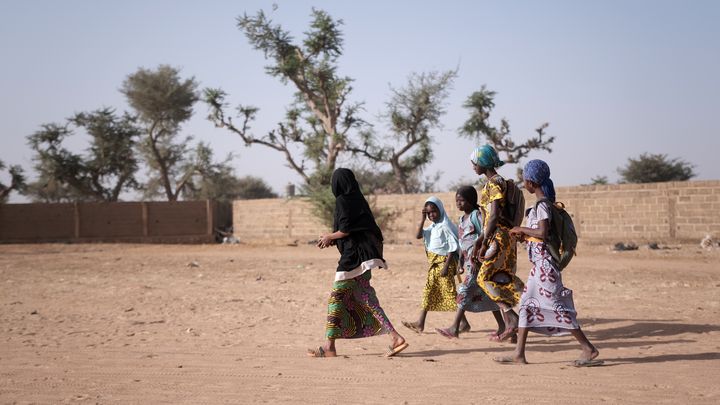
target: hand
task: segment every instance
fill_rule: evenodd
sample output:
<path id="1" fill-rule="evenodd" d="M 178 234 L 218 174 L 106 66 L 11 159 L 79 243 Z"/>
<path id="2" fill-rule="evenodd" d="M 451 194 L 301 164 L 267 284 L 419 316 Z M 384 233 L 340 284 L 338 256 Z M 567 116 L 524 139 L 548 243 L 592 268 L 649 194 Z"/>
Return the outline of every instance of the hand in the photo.
<path id="1" fill-rule="evenodd" d="M 444 266 L 440 273 L 440 276 L 443 277 L 447 277 L 448 275 L 448 266 Z"/>
<path id="2" fill-rule="evenodd" d="M 509 230 L 510 233 L 517 236 L 525 234 L 524 233 L 521 226 L 516 226 Z"/>
<path id="3" fill-rule="evenodd" d="M 317 247 L 321 249 L 326 248 L 332 245 L 334 240 L 330 239 L 329 235 L 321 235 L 317 243 Z"/>
<path id="4" fill-rule="evenodd" d="M 427 218 L 427 212 L 423 209 L 421 212 L 421 218 L 420 220 L 423 224 L 424 222 Z"/>
<path id="5" fill-rule="evenodd" d="M 488 248 L 488 246 L 487 245 L 483 243 L 480 249 L 478 250 L 477 255 L 477 260 L 478 262 L 482 262 L 484 260 L 485 254 Z"/>

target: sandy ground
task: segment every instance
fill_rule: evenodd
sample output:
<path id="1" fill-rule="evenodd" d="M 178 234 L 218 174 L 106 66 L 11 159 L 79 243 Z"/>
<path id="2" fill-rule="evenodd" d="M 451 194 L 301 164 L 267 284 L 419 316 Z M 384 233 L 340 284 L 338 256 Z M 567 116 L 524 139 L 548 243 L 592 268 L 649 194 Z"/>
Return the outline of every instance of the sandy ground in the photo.
<path id="1" fill-rule="evenodd" d="M 390 339 L 386 336 L 338 341 L 338 359 L 306 358 L 305 349 L 322 344 L 327 300 L 338 252 L 306 246 L 188 245 L 0 245 L 0 403 L 209 403 L 537 403 L 720 403 L 720 252 L 685 246 L 678 250 L 646 250 L 613 253 L 603 246 L 584 246 L 564 275 L 565 285 L 573 289 L 581 323 L 606 363 L 602 367 L 576 368 L 569 365 L 580 353 L 572 337 L 552 338 L 530 335 L 527 366 L 507 366 L 494 363 L 491 358 L 510 353 L 513 345 L 488 342 L 486 335 L 494 326 L 491 314 L 469 314 L 474 330 L 452 341 L 430 331 L 449 324 L 453 313 L 429 313 L 425 334 L 418 335 L 401 326 L 400 320 L 416 318 L 426 271 L 421 245 L 392 245 L 385 247 L 391 270 L 373 272 L 373 283 L 384 309 L 411 346 L 396 358 L 381 357 Z M 521 250 L 519 274 L 525 280 L 530 266 Z"/>

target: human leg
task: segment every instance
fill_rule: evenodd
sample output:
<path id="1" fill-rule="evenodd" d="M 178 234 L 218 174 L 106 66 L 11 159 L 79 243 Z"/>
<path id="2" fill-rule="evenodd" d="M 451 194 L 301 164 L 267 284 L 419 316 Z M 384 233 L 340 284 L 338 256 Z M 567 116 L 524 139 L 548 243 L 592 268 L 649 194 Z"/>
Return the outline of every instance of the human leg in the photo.
<path id="1" fill-rule="evenodd" d="M 587 338 L 583 331 L 580 328 L 571 330 L 572 334 L 580 344 L 582 349 L 582 354 L 579 360 L 585 361 L 589 361 L 594 359 L 599 356 L 599 352 L 597 349 Z"/>
<path id="2" fill-rule="evenodd" d="M 448 338 L 457 338 L 461 332 L 461 325 L 460 327 L 462 321 L 465 317 L 465 310 L 459 308 L 456 313 L 454 320 L 451 326 L 447 328 L 437 329 L 436 330 L 438 333 Z"/>
<path id="3" fill-rule="evenodd" d="M 493 359 L 495 361 L 499 363 L 508 364 L 528 364 L 525 355 L 525 350 L 528 332 L 528 328 L 518 328 L 517 335 L 517 342 L 515 350 L 512 356 L 507 356 L 497 357 Z"/>

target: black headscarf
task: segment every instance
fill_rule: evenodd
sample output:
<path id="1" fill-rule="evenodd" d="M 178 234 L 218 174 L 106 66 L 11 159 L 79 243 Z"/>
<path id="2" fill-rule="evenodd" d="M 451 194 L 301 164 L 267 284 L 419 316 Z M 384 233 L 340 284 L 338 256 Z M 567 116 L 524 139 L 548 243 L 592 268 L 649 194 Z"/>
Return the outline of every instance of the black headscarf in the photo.
<path id="1" fill-rule="evenodd" d="M 333 195 L 336 197 L 336 203 L 334 216 L 333 231 L 341 231 L 347 233 L 370 230 L 374 232 L 378 228 L 371 210 L 366 200 L 361 191 L 358 183 L 352 171 L 345 168 L 340 168 L 334 171 L 331 182 Z"/>
<path id="2" fill-rule="evenodd" d="M 338 265 L 337 271 L 347 271 L 357 268 L 361 263 L 374 258 L 383 259 L 382 250 L 382 243 L 383 239 L 381 230 L 377 225 L 369 205 L 363 195 L 352 171 L 343 167 L 334 171 L 331 182 L 332 191 L 336 199 L 336 203 L 334 216 L 333 231 L 342 231 L 350 236 L 336 240 L 336 244 L 341 256 Z"/>

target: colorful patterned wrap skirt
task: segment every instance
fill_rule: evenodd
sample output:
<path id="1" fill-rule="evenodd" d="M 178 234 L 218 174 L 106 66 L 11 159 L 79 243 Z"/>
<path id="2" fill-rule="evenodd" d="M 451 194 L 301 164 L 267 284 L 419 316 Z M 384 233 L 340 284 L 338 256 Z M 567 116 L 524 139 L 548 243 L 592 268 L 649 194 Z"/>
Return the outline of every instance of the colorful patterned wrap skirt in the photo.
<path id="1" fill-rule="evenodd" d="M 477 279 L 478 283 L 488 297 L 495 302 L 499 302 L 504 303 L 512 307 L 518 304 L 523 286 L 523 282 L 516 275 L 517 265 L 516 240 L 509 234 L 508 229 L 498 224 L 494 239 L 497 244 L 497 250 L 493 257 L 482 262 Z"/>
<path id="2" fill-rule="evenodd" d="M 348 280 L 335 281 L 329 298 L 326 328 L 326 338 L 331 339 L 348 339 L 368 337 L 388 333 L 395 330 L 380 305 L 374 289 L 370 284 L 371 276 L 371 271 L 367 271 L 361 275 Z"/>
<path id="3" fill-rule="evenodd" d="M 423 292 L 423 296 L 421 308 L 426 311 L 455 311 L 457 308 L 456 300 L 457 292 L 454 278 L 456 274 L 457 266 L 457 261 L 453 261 L 449 266 L 447 276 L 440 276 L 447 257 L 428 251 L 427 255 L 429 266 L 426 283 Z"/>
<path id="4" fill-rule="evenodd" d="M 541 242 L 528 242 L 528 253 L 533 266 L 529 274 L 528 281 L 522 294 L 519 313 L 519 327 L 526 328 L 534 332 L 551 336 L 567 335 L 571 329 L 579 329 L 571 290 L 564 287 L 562 281 L 561 273 Z"/>

